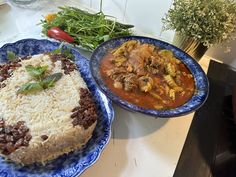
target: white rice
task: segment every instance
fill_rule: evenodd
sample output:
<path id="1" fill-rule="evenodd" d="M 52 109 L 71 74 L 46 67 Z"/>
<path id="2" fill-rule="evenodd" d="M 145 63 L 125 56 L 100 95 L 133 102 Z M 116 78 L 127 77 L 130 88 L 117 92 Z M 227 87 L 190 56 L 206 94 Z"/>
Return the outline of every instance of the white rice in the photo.
<path id="1" fill-rule="evenodd" d="M 3 82 L 7 85 L 0 90 L 0 117 L 4 118 L 6 124 L 14 124 L 18 121 L 25 121 L 27 126 L 30 130 L 32 137 L 28 147 L 21 147 L 7 157 L 14 161 L 25 164 L 36 162 L 43 162 L 80 147 L 87 142 L 91 135 L 96 123 L 86 130 L 82 127 L 78 125 L 73 127 L 71 118 L 70 117 L 72 109 L 78 105 L 80 99 L 79 88 L 88 88 L 78 72 L 75 70 L 68 75 L 63 74 L 62 78 L 56 82 L 54 87 L 41 91 L 36 92 L 33 94 L 18 94 L 16 93 L 20 86 L 26 83 L 35 80 L 25 71 L 25 66 L 29 65 L 38 66 L 38 65 L 42 66 L 47 65 L 48 67 L 49 74 L 60 72 L 63 73 L 61 66 L 61 60 L 54 63 L 50 59 L 48 55 L 37 55 L 28 60 L 24 60 L 20 62 L 22 66 L 16 69 L 11 77 Z M 49 137 L 46 141 L 42 141 L 40 135 L 46 135 Z M 60 146 L 60 148 L 54 147 L 52 146 Z M 37 153 L 38 155 L 32 154 Z"/>

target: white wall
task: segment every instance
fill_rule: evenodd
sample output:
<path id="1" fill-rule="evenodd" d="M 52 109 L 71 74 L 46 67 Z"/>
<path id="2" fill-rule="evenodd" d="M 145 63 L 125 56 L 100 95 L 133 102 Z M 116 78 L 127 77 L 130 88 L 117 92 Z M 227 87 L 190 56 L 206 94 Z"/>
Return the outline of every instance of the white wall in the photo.
<path id="1" fill-rule="evenodd" d="M 224 44 L 230 47 L 231 49 L 231 51 L 227 53 L 226 52 L 226 48 L 222 45 L 218 45 L 209 49 L 206 54 L 207 55 L 216 59 L 223 61 L 223 62 L 236 68 L 236 40 L 232 41 L 228 44 Z M 236 33 L 235 34 L 236 36 Z"/>
<path id="2" fill-rule="evenodd" d="M 129 23 L 135 25 L 136 28 L 138 33 L 156 37 L 158 38 L 162 38 L 162 34 L 161 32 L 163 24 L 162 25 L 161 19 L 168 10 L 172 2 L 172 0 L 103 0 L 103 13 L 111 15 L 116 17 L 122 22 Z M 89 7 L 95 10 L 99 10 L 99 8 L 100 0 L 81 0 L 80 2 Z M 164 36 L 164 40 L 165 40 L 169 41 L 170 37 Z"/>
<path id="3" fill-rule="evenodd" d="M 13 5 L 7 4 L 0 7 L 0 19 L 1 23 L 0 30 L 0 46 L 7 42 L 13 41 L 25 37 L 33 37 L 37 38 L 41 37 L 41 26 L 37 25 L 45 14 L 57 12 L 58 8 L 56 7 L 65 5 L 70 6 L 75 6 L 81 8 L 87 8 L 99 11 L 100 0 L 58 0 L 54 1 L 44 0 L 38 0 L 38 2 L 30 6 L 22 8 L 17 7 Z M 171 4 L 171 0 L 107 0 L 103 0 L 103 13 L 117 17 L 120 22 L 129 23 L 135 25 L 138 34 L 160 38 L 164 36 L 164 40 L 171 41 L 171 35 L 165 35 L 161 35 L 161 30 L 163 25 L 161 19 L 168 10 Z M 47 8 L 44 8 L 46 4 Z M 24 20 L 27 18 L 27 21 Z"/>

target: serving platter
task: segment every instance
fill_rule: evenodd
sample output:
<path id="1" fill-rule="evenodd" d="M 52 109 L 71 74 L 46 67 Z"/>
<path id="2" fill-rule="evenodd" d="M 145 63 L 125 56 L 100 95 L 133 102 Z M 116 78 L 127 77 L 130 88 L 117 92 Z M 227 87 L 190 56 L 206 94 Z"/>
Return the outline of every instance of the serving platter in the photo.
<path id="1" fill-rule="evenodd" d="M 103 43 L 95 49 L 91 57 L 90 62 L 90 69 L 93 77 L 100 89 L 113 101 L 122 107 L 131 111 L 139 112 L 156 117 L 167 118 L 177 117 L 188 114 L 200 108 L 205 102 L 208 96 L 209 88 L 208 78 L 199 64 L 190 56 L 186 53 L 180 49 L 166 42 L 156 39 L 147 37 L 139 36 L 128 36 L 122 37 L 114 38 Z M 176 108 L 162 110 L 146 109 L 133 104 L 121 98 L 112 92 L 107 86 L 104 81 L 100 72 L 100 68 L 101 62 L 103 58 L 106 54 L 129 40 L 134 40 L 139 41 L 142 43 L 146 43 L 151 44 L 158 47 L 158 48 L 163 49 L 171 50 L 175 56 L 177 58 L 182 61 L 189 70 L 194 78 L 195 84 L 195 91 L 192 97 L 184 104 Z"/>
<path id="2" fill-rule="evenodd" d="M 111 102 L 96 86 L 92 78 L 89 68 L 89 61 L 84 57 L 75 49 L 71 49 L 71 53 L 75 56 L 75 62 L 92 95 L 97 107 L 98 118 L 97 125 L 93 133 L 92 137 L 86 145 L 80 150 L 62 156 L 56 159 L 51 161 L 44 165 L 36 164 L 27 166 L 23 166 L 10 162 L 8 162 L 1 157 L 0 158 L 0 176 L 3 177 L 51 177 L 51 176 L 70 177 L 78 176 L 86 169 L 96 162 L 96 161 L 107 144 L 110 138 L 111 131 L 111 127 L 114 115 L 114 111 Z M 13 43 L 6 44 L 0 48 L 0 62 L 2 63 L 7 61 L 7 51 L 11 51 L 20 56 L 25 56 L 34 55 L 47 52 L 53 51 L 59 47 L 60 43 L 47 40 L 28 39 L 24 39 Z"/>

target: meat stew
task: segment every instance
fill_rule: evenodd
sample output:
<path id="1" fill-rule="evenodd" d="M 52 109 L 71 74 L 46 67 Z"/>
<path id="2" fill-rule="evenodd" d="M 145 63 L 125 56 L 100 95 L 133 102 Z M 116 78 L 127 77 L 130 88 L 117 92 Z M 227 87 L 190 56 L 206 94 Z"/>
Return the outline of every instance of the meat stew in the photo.
<path id="1" fill-rule="evenodd" d="M 161 49 L 153 45 L 145 43 L 141 43 L 135 40 L 131 40 L 124 43 L 117 48 L 108 52 L 101 61 L 100 70 L 101 75 L 106 85 L 117 95 L 121 98 L 131 103 L 147 109 L 155 109 L 159 110 L 172 109 L 181 106 L 191 98 L 195 90 L 195 83 L 192 75 L 184 63 L 175 57 L 171 50 Z"/>

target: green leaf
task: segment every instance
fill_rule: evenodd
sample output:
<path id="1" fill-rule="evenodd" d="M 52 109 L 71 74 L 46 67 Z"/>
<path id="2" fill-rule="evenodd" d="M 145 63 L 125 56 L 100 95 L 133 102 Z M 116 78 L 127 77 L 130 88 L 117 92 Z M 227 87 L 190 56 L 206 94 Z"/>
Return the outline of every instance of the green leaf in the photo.
<path id="1" fill-rule="evenodd" d="M 64 44 L 65 43 L 61 43 L 59 47 L 59 48 L 56 49 L 49 53 L 52 54 L 61 54 L 65 56 L 67 58 L 71 60 L 74 60 L 74 56 L 71 52 L 71 49 L 67 48 L 63 48 Z"/>
<path id="2" fill-rule="evenodd" d="M 61 54 L 62 53 L 61 48 L 57 48 L 59 49 L 56 49 L 49 53 L 54 54 Z"/>
<path id="3" fill-rule="evenodd" d="M 56 73 L 51 75 L 50 75 L 44 78 L 42 81 L 33 83 L 27 83 L 23 85 L 17 90 L 17 94 L 25 94 L 32 93 L 43 90 L 49 88 L 54 87 L 56 81 L 57 82 L 60 78 L 61 80 L 61 78 L 63 74 L 61 73 Z"/>
<path id="4" fill-rule="evenodd" d="M 73 60 L 74 60 L 74 55 L 72 54 L 70 49 L 68 48 L 62 50 L 62 54 L 66 56 L 66 58 Z"/>
<path id="5" fill-rule="evenodd" d="M 53 87 L 56 81 L 57 82 L 60 78 L 61 80 L 61 78 L 63 74 L 61 73 L 55 73 L 53 74 L 48 76 L 43 79 L 40 83 L 41 86 L 45 89 Z"/>
<path id="6" fill-rule="evenodd" d="M 14 52 L 10 51 L 7 51 L 7 58 L 9 61 L 13 61 L 13 60 L 17 59 L 17 57 Z"/>
<path id="7" fill-rule="evenodd" d="M 23 85 L 18 89 L 17 94 L 25 94 L 32 93 L 38 91 L 43 90 L 43 87 L 38 83 L 27 83 Z"/>
<path id="8" fill-rule="evenodd" d="M 45 72 L 48 68 L 48 66 L 35 66 L 29 65 L 25 67 L 27 72 L 33 77 L 37 79 L 40 79 L 44 76 Z"/>

